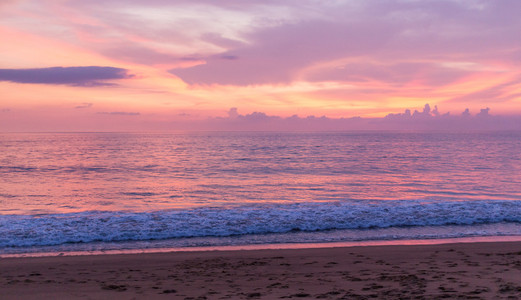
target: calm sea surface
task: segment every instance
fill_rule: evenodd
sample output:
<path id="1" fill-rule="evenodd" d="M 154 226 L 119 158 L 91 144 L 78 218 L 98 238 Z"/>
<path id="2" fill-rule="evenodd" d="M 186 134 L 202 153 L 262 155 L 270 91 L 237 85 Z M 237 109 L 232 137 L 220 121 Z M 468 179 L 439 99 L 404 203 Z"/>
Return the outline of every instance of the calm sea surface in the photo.
<path id="1" fill-rule="evenodd" d="M 521 235 L 521 132 L 457 133 L 231 133 L 143 134 L 137 133 L 74 133 L 0 134 L 0 254 L 38 252 L 109 250 L 278 243 L 327 242 L 411 239 L 435 239 L 456 237 Z"/>

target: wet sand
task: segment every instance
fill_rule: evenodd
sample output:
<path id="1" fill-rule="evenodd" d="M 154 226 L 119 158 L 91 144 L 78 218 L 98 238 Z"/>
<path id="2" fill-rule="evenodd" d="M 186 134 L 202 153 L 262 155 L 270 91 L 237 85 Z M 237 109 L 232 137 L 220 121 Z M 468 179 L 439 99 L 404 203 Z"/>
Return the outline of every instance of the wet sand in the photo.
<path id="1" fill-rule="evenodd" d="M 375 246 L 334 248 L 270 250 L 185 252 L 111 255 L 22 258 L 0 258 L 0 299 L 274 299 L 284 298 L 317 299 L 456 299 L 521 299 L 521 242 L 488 242 L 429 245 Z"/>

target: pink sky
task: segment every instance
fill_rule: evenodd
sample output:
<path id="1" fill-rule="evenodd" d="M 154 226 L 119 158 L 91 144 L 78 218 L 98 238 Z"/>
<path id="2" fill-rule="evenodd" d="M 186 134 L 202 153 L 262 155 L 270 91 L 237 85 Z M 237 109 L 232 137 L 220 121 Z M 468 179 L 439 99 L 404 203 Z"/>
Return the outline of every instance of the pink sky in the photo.
<path id="1" fill-rule="evenodd" d="M 254 0 L 193 1 L 139 0 L 42 1 L 5 0 L 0 2 L 0 131 L 69 130 L 175 130 L 177 125 L 228 116 L 229 108 L 237 108 L 244 117 L 256 112 L 287 118 L 293 115 L 337 118 L 380 118 L 392 113 L 403 113 L 405 109 L 422 110 L 426 103 L 439 107 L 440 113 L 461 114 L 467 107 L 473 115 L 488 107 L 493 115 L 521 115 L 521 17 L 521 0 L 491 1 L 420 1 L 408 0 L 368 1 Z"/>

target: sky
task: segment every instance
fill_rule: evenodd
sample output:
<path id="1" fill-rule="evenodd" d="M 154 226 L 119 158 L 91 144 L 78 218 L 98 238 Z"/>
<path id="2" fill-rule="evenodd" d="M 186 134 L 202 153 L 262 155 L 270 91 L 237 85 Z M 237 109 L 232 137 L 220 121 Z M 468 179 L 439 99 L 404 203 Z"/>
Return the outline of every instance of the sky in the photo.
<path id="1" fill-rule="evenodd" d="M 426 120 L 426 116 L 441 121 L 464 119 L 470 115 L 474 122 L 484 116 L 502 116 L 503 124 L 513 124 L 521 114 L 521 1 L 443 0 L 363 0 L 328 1 L 306 0 L 220 0 L 99 0 L 79 1 L 57 0 L 0 0 L 0 131 L 113 131 L 189 129 L 239 129 L 248 124 L 271 120 L 273 129 L 291 123 L 293 127 L 329 122 L 327 126 L 369 127 L 367 120 Z"/>

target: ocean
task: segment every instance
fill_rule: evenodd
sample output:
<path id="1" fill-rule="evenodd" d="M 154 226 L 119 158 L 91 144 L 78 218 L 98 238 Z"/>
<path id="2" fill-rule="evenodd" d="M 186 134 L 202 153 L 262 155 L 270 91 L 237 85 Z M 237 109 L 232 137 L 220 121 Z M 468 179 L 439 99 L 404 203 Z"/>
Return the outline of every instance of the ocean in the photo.
<path id="1" fill-rule="evenodd" d="M 169 133 L 0 133 L 0 255 L 48 253 L 122 251 L 158 249 L 278 244 L 416 240 L 476 237 L 521 237 L 521 132 L 498 132 L 301 132 L 203 132 Z"/>

